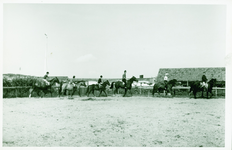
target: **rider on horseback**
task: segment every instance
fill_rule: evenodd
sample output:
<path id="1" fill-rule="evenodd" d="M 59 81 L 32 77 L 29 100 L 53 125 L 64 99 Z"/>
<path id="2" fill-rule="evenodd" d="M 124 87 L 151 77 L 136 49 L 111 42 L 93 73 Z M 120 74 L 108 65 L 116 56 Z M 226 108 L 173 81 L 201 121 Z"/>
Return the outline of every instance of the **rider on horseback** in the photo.
<path id="1" fill-rule="evenodd" d="M 50 83 L 47 79 L 49 74 L 49 72 L 45 72 L 47 73 L 45 74 L 43 79 L 45 82 L 47 86 L 51 84 Z"/>
<path id="2" fill-rule="evenodd" d="M 205 87 L 208 79 L 206 77 L 205 72 L 203 72 L 202 79 L 202 87 Z"/>
<path id="3" fill-rule="evenodd" d="M 102 78 L 103 77 L 102 74 L 98 80 L 98 88 L 100 88 L 101 87 L 103 83 Z"/>
<path id="4" fill-rule="evenodd" d="M 166 73 L 164 77 L 164 81 L 165 89 L 167 89 L 168 77 L 168 73 Z"/>
<path id="5" fill-rule="evenodd" d="M 126 70 L 124 70 L 124 74 L 122 76 L 122 82 L 124 82 L 124 87 L 127 88 L 126 85 Z"/>
<path id="6" fill-rule="evenodd" d="M 74 84 L 75 77 L 74 75 L 72 79 L 70 79 L 69 84 L 73 84 L 74 88 L 75 86 L 75 82 Z"/>

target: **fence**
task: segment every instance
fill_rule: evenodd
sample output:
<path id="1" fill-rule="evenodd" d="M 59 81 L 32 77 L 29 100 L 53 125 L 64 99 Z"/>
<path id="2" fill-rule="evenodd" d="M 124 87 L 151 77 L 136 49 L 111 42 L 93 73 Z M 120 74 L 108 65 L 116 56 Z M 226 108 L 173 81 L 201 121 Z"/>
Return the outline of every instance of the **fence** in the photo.
<path id="1" fill-rule="evenodd" d="M 29 88 L 31 88 L 31 86 L 18 86 L 16 87 L 3 87 L 3 98 L 10 97 L 28 97 L 29 95 Z M 132 92 L 133 95 L 139 95 L 148 96 L 148 97 L 152 95 L 152 91 L 153 87 L 134 87 L 131 92 Z M 177 91 L 184 90 L 188 90 L 191 88 L 189 87 L 172 87 L 174 95 L 176 95 Z M 213 87 L 214 92 L 216 97 L 218 96 L 218 90 L 225 90 L 225 88 L 215 87 Z M 82 96 L 85 95 L 87 88 L 85 87 L 81 87 L 79 92 Z M 107 89 L 106 92 L 108 96 L 113 95 L 113 91 L 111 89 Z M 53 88 L 52 92 L 53 96 L 58 96 L 58 92 L 57 94 Z M 124 92 L 124 90 L 120 88 L 118 94 L 123 94 Z M 95 94 L 96 95 L 100 94 L 98 92 L 100 91 L 96 91 Z M 34 94 L 31 96 L 37 96 L 37 95 L 34 91 Z M 74 95 L 80 95 L 76 91 Z M 104 96 L 104 94 L 103 92 L 101 96 Z M 130 94 L 130 91 L 128 91 L 128 94 Z M 91 93 L 90 96 L 92 95 Z M 181 94 L 183 94 L 182 92 Z M 225 92 L 224 93 L 225 95 Z"/>
<path id="2" fill-rule="evenodd" d="M 190 87 L 174 87 L 172 88 L 174 92 L 175 95 L 176 91 L 177 90 L 190 90 Z M 213 87 L 213 91 L 215 91 L 215 95 L 217 98 L 218 94 L 218 90 L 225 90 L 225 88 L 217 87 Z"/>

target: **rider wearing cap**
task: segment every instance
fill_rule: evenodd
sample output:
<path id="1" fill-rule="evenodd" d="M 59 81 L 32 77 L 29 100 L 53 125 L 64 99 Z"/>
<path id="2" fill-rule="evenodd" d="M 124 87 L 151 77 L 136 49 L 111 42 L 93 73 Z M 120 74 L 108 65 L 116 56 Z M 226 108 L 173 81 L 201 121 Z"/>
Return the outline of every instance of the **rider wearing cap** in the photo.
<path id="1" fill-rule="evenodd" d="M 46 85 L 50 85 L 50 81 L 49 83 L 47 79 L 48 78 L 49 72 L 46 72 L 46 73 L 43 78 L 43 79 L 46 83 Z"/>
<path id="2" fill-rule="evenodd" d="M 204 87 L 206 84 L 208 79 L 207 78 L 205 74 L 205 72 L 203 72 L 202 79 L 202 86 Z"/>
<path id="3" fill-rule="evenodd" d="M 69 80 L 69 84 L 73 84 L 73 86 L 75 86 L 74 79 L 75 81 L 75 76 L 73 76 L 73 78 Z"/>
<path id="4" fill-rule="evenodd" d="M 168 79 L 168 75 L 170 74 L 166 73 L 164 77 L 164 80 L 165 88 L 167 88 Z"/>
<path id="5" fill-rule="evenodd" d="M 126 70 L 124 70 L 124 74 L 122 76 L 122 82 L 124 82 L 125 89 L 126 87 Z"/>
<path id="6" fill-rule="evenodd" d="M 99 89 L 102 84 L 103 83 L 102 78 L 103 77 L 102 74 L 98 80 L 98 85 Z"/>

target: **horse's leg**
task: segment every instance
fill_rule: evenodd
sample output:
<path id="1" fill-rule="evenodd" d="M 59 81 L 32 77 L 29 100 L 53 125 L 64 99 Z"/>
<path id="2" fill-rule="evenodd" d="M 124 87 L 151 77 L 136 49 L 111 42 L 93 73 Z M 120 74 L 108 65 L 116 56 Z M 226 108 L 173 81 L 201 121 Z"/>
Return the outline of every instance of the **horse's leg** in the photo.
<path id="1" fill-rule="evenodd" d="M 79 86 L 79 95 L 81 98 L 81 90 Z"/>
<path id="2" fill-rule="evenodd" d="M 71 96 L 72 98 L 75 92 L 76 92 L 76 88 L 73 88 L 73 91 Z"/>
<path id="3" fill-rule="evenodd" d="M 107 98 L 107 94 L 106 91 L 102 91 L 105 93 L 105 94 Z"/>
<path id="4" fill-rule="evenodd" d="M 69 97 L 70 91 L 68 90 L 66 90 L 66 95 L 69 100 Z"/>
<path id="5" fill-rule="evenodd" d="M 127 92 L 127 88 L 125 88 L 125 92 L 123 96 L 124 98 Z"/>
<path id="6" fill-rule="evenodd" d="M 43 92 L 42 90 L 43 94 L 41 98 L 45 97 L 46 93 L 47 94 L 44 90 Z"/>
<path id="7" fill-rule="evenodd" d="M 131 97 L 132 96 L 132 92 L 130 88 Z"/>
<path id="8" fill-rule="evenodd" d="M 51 96 L 52 98 L 52 88 L 50 86 L 50 90 Z"/>
<path id="9" fill-rule="evenodd" d="M 195 100 L 196 98 L 196 93 L 198 93 L 194 90 L 193 89 L 193 93 Z"/>
<path id="10" fill-rule="evenodd" d="M 212 90 L 209 92 L 211 93 L 211 97 L 209 98 L 212 98 L 213 94 Z"/>
<path id="11" fill-rule="evenodd" d="M 204 89 L 202 89 L 202 99 L 203 97 L 203 93 Z"/>
<path id="12" fill-rule="evenodd" d="M 100 90 L 99 96 L 99 98 L 102 92 L 102 90 Z"/>
<path id="13" fill-rule="evenodd" d="M 36 91 L 38 92 L 36 92 L 39 97 L 40 97 L 40 92 L 42 91 L 38 90 Z"/>
<path id="14" fill-rule="evenodd" d="M 95 98 L 94 90 L 94 86 L 92 89 L 92 93 Z"/>
<path id="15" fill-rule="evenodd" d="M 118 90 L 119 88 L 114 89 L 116 90 L 116 94 L 120 93 L 119 92 Z"/>
<path id="16" fill-rule="evenodd" d="M 35 88 L 30 88 L 29 91 L 29 98 L 31 98 L 31 95 L 34 89 Z"/>

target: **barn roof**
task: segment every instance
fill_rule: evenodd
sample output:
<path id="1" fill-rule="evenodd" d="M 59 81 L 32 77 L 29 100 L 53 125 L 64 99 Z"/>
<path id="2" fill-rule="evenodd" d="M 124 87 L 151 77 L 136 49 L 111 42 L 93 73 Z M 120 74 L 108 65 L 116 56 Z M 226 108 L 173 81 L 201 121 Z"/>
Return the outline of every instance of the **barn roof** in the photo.
<path id="1" fill-rule="evenodd" d="M 210 80 L 212 78 L 216 78 L 218 82 L 219 81 L 225 81 L 225 67 L 212 67 L 210 68 L 163 68 L 159 69 L 159 72 L 157 77 L 157 81 L 163 81 L 163 79 L 165 75 L 165 73 L 168 73 L 169 75 L 169 80 L 173 79 L 177 79 L 179 81 L 194 81 L 198 80 L 200 81 L 202 77 L 204 71 L 208 80 Z"/>

